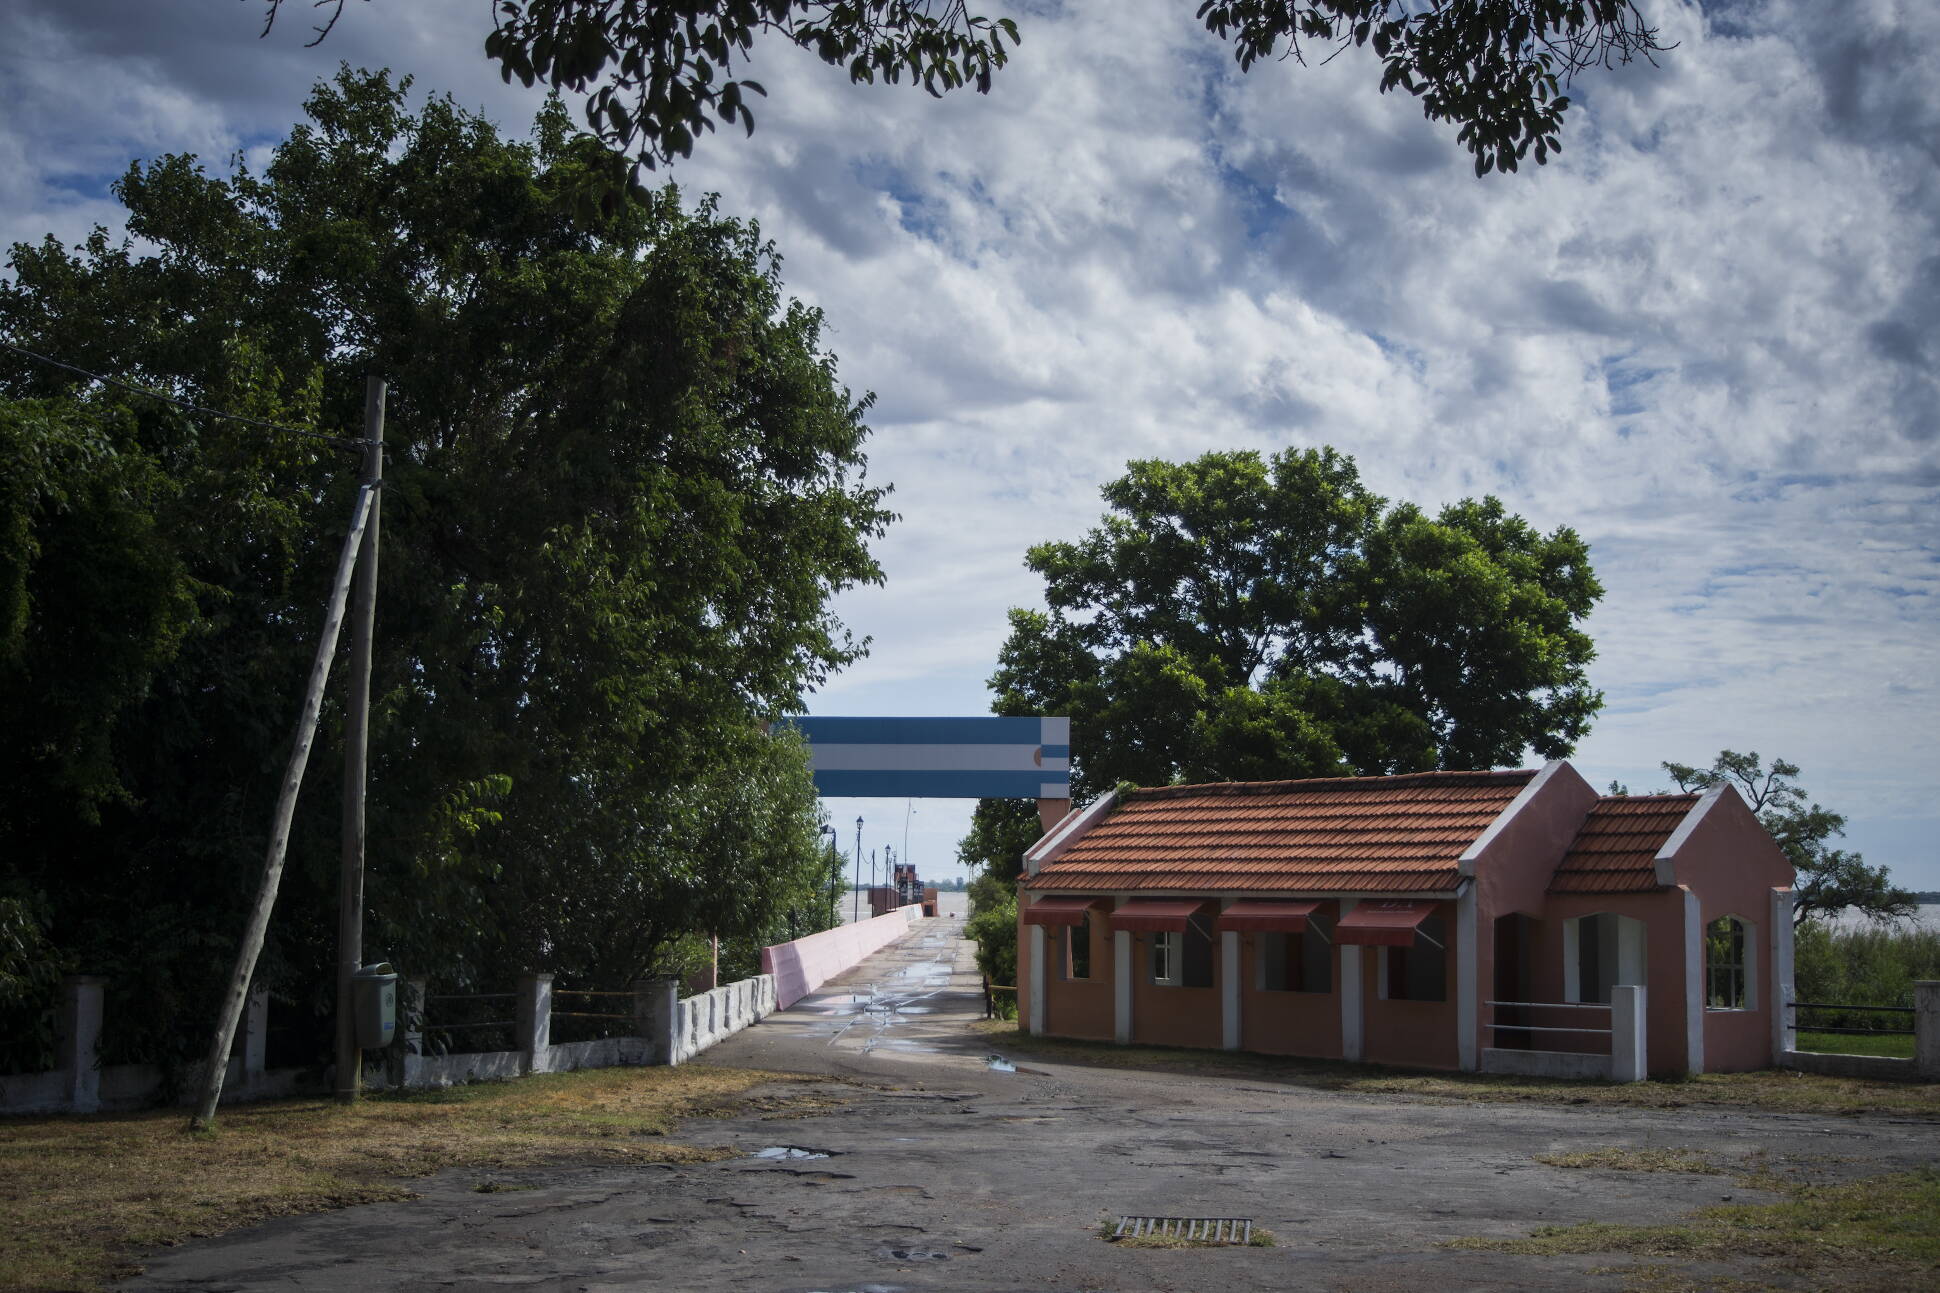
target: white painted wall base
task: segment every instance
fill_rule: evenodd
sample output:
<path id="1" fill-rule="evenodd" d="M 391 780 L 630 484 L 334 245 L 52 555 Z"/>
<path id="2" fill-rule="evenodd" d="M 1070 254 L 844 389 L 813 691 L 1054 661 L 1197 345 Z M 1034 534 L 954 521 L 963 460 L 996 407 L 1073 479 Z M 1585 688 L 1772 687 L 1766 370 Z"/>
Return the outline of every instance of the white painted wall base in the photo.
<path id="1" fill-rule="evenodd" d="M 1611 1059 L 1608 1055 L 1562 1052 L 1484 1048 L 1481 1052 L 1481 1072 L 1493 1074 L 1579 1079 L 1608 1080 L 1611 1074 Z"/>

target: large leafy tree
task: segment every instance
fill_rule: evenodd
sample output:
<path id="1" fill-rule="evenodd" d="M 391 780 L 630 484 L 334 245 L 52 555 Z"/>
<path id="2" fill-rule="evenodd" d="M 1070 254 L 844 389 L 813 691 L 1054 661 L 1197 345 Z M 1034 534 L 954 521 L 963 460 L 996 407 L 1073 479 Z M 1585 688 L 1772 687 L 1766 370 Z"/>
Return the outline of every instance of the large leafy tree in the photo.
<path id="1" fill-rule="evenodd" d="M 754 228 L 667 191 L 606 205 L 613 158 L 550 104 L 530 141 L 505 140 L 483 119 L 438 99 L 411 110 L 403 83 L 345 70 L 262 170 L 214 176 L 183 155 L 134 166 L 117 183 L 132 239 L 16 246 L 0 294 L 0 333 L 19 345 L 228 411 L 355 432 L 367 370 L 391 381 L 372 742 L 369 947 L 446 983 L 501 983 L 520 968 L 550 968 L 577 985 L 624 983 L 677 932 L 747 934 L 772 923 L 802 878 L 825 871 L 802 752 L 757 728 L 861 650 L 827 609 L 836 590 L 881 576 L 866 546 L 890 518 L 863 473 L 864 405 L 838 384 L 817 313 L 783 297 L 776 257 Z M 0 742 L 0 919 L 44 934 L 73 967 L 113 975 L 120 993 L 114 1047 L 153 1055 L 175 1034 L 232 954 L 356 475 L 355 460 L 315 441 L 204 418 L 0 353 L 0 717 L 34 739 Z M 286 997 L 326 996 L 334 902 L 338 710 L 332 705 L 301 805 L 280 912 L 259 973 Z"/>
<path id="2" fill-rule="evenodd" d="M 1068 713 L 1073 719 L 1074 780 L 1082 794 L 1095 794 L 1122 780 L 1148 784 L 1500 766 L 1525 756 L 1561 757 L 1583 736 L 1602 699 L 1584 675 L 1594 647 L 1580 626 L 1601 594 L 1581 538 L 1565 527 L 1544 536 L 1492 498 L 1454 503 L 1432 518 L 1410 503 L 1390 507 L 1363 487 L 1351 459 L 1328 448 L 1261 456 L 1251 451 L 1211 453 L 1191 462 L 1137 461 L 1102 490 L 1110 511 L 1083 539 L 1031 547 L 1026 564 L 1045 579 L 1046 610 L 1015 609 L 991 684 L 999 713 Z"/>
<path id="3" fill-rule="evenodd" d="M 736 73 L 760 42 L 793 44 L 861 82 L 909 82 L 936 96 L 968 84 L 985 93 L 1021 38 L 1013 20 L 974 15 L 964 0 L 496 0 L 484 50 L 507 78 L 567 90 L 582 98 L 587 127 L 610 146 L 647 166 L 689 154 L 697 137 L 723 123 L 754 129 L 750 98 L 766 95 L 761 84 Z M 1665 49 L 1632 0 L 1201 0 L 1196 13 L 1209 32 L 1230 43 L 1242 70 L 1264 61 L 1327 59 L 1347 50 L 1366 50 L 1380 63 L 1379 91 L 1403 90 L 1419 99 L 1426 118 L 1455 126 L 1479 173 L 1515 170 L 1531 153 L 1539 164 L 1559 148 L 1569 79 L 1588 68 L 1651 58 Z M 311 0 L 325 14 L 318 40 L 341 18 L 345 0 Z M 270 24 L 286 0 L 264 0 Z"/>
<path id="4" fill-rule="evenodd" d="M 1821 807 L 1797 782 L 1801 767 L 1776 757 L 1767 768 L 1757 752 L 1742 753 L 1726 749 L 1706 768 L 1666 761 L 1662 766 L 1683 792 L 1730 784 L 1739 791 L 1795 867 L 1794 924 L 1849 908 L 1881 921 L 1907 916 L 1916 909 L 1915 895 L 1892 884 L 1886 867 L 1866 864 L 1861 854 L 1829 846 L 1833 837 L 1843 835 L 1846 816 Z"/>

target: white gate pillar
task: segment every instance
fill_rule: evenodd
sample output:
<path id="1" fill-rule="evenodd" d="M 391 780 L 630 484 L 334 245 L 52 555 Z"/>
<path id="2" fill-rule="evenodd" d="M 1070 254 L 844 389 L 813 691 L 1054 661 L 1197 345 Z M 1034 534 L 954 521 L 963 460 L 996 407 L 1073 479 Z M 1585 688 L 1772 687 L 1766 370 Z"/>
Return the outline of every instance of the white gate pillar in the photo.
<path id="1" fill-rule="evenodd" d="M 1046 969 L 1048 940 L 1045 926 L 1033 922 L 1029 927 L 1031 965 L 1029 983 L 1029 1010 L 1028 1031 L 1033 1035 L 1042 1035 L 1046 1030 Z"/>
<path id="2" fill-rule="evenodd" d="M 1646 988 L 1639 986 L 1624 985 L 1612 987 L 1611 1016 L 1611 1081 L 1630 1082 L 1645 1080 L 1647 1068 Z"/>
<path id="3" fill-rule="evenodd" d="M 1222 1047 L 1228 1050 L 1239 1050 L 1241 1042 L 1241 969 L 1240 936 L 1237 931 L 1227 930 L 1222 932 L 1222 968 L 1221 991 L 1222 1013 Z"/>
<path id="4" fill-rule="evenodd" d="M 1122 1045 L 1131 1043 L 1133 1030 L 1133 953 L 1131 932 L 1117 929 L 1113 935 L 1114 967 L 1114 1041 Z"/>

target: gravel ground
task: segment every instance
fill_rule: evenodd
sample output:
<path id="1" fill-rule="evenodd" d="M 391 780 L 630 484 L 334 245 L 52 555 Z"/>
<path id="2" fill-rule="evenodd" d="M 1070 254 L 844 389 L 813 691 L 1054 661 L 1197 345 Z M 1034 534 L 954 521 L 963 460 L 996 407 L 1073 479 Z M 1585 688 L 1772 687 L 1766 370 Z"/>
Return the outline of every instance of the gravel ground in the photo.
<path id="1" fill-rule="evenodd" d="M 1212 1079 L 1024 1061 L 992 1064 L 980 1032 L 981 997 L 959 920 L 920 921 L 907 938 L 807 1000 L 714 1048 L 704 1062 L 826 1074 L 808 1116 L 770 1110 L 686 1123 L 678 1139 L 741 1149 L 742 1156 L 703 1166 L 570 1166 L 512 1172 L 448 1172 L 419 1185 L 420 1199 L 276 1222 L 155 1255 L 135 1289 L 745 1289 L 859 1293 L 975 1289 L 1140 1290 L 1626 1288 L 1627 1257 L 1526 1257 L 1439 1247 L 1457 1236 L 1521 1236 L 1537 1225 L 1583 1221 L 1667 1223 L 1706 1203 L 1771 1199 L 1728 1176 L 1559 1169 L 1534 1156 L 1596 1146 L 1699 1148 L 1721 1159 L 1854 1177 L 1936 1161 L 1940 1123 L 1677 1109 L 1669 1111 L 1352 1096 L 1256 1079 Z M 1247 1218 L 1277 1236 L 1277 1246 L 1163 1251 L 1111 1245 L 1098 1237 L 1103 1220 L 1127 1214 Z M 1786 1287 L 1788 1276 L 1752 1260 L 1680 1268 L 1698 1286 L 1733 1276 Z"/>

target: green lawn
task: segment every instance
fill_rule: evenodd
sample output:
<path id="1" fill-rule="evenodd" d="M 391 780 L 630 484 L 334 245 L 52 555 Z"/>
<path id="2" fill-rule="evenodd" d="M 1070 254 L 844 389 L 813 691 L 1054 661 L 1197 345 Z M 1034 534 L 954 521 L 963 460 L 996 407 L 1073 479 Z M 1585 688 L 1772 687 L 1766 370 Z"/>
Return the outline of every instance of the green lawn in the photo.
<path id="1" fill-rule="evenodd" d="M 1796 1035 L 1796 1049 L 1801 1051 L 1906 1058 L 1913 1058 L 1915 1037 L 1908 1035 L 1861 1035 L 1828 1033 L 1799 1030 Z"/>

